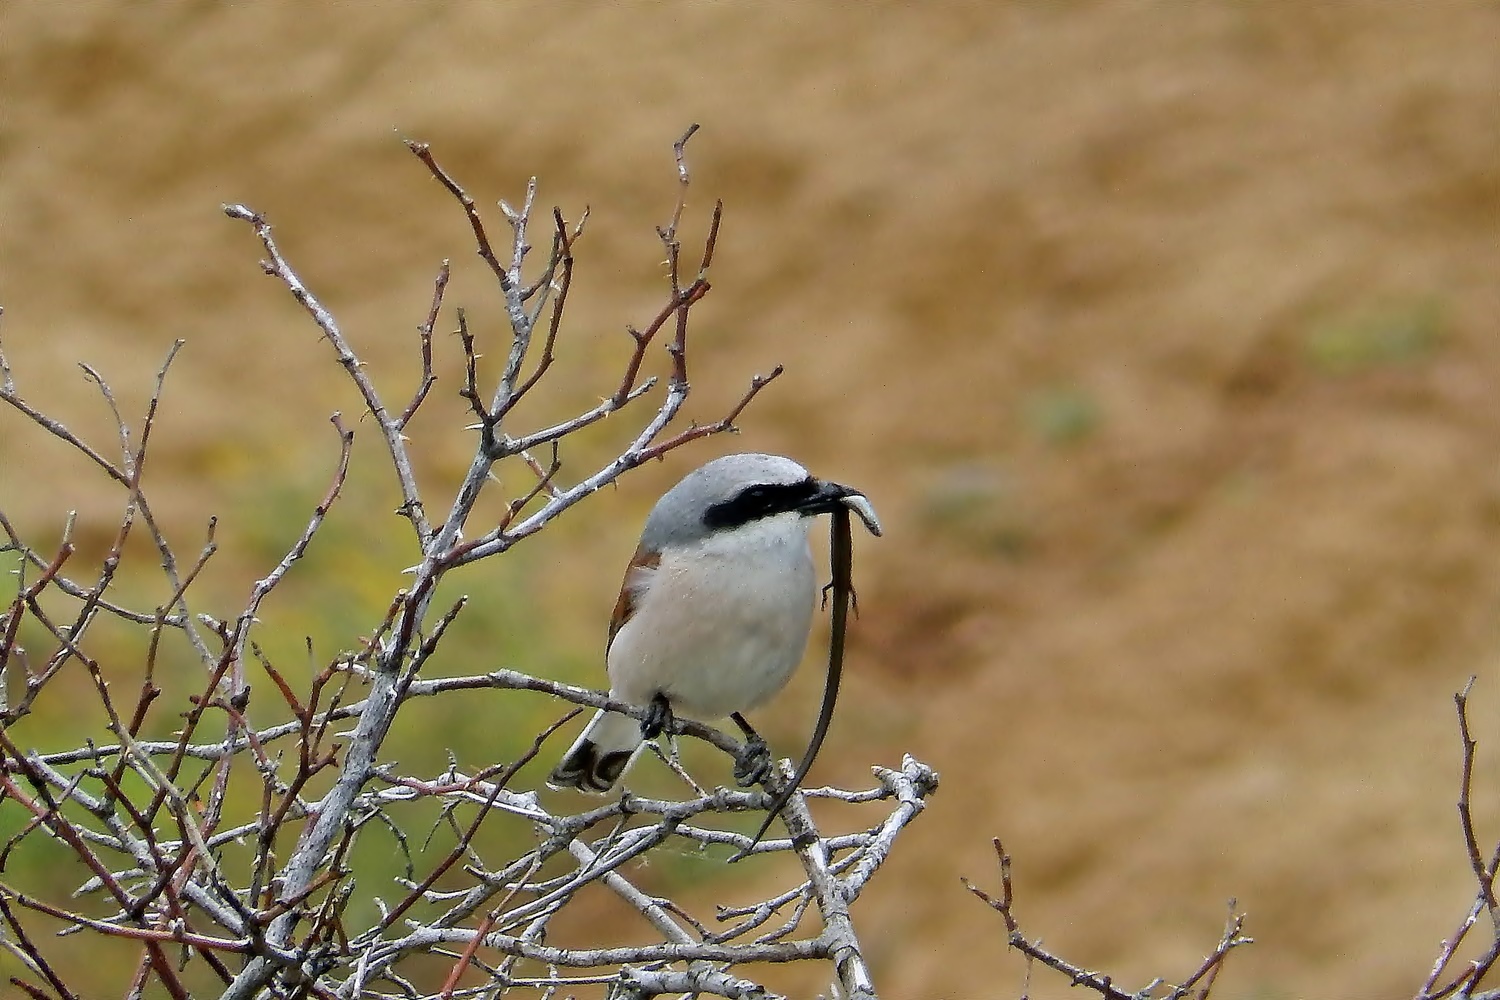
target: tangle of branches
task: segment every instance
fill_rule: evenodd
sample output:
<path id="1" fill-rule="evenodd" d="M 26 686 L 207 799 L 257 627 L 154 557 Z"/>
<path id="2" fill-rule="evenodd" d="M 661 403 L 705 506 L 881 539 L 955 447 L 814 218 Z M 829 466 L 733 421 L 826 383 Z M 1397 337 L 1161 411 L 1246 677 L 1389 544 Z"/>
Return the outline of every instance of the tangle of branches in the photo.
<path id="1" fill-rule="evenodd" d="M 249 228 L 264 254 L 262 268 L 297 300 L 358 392 L 401 496 L 399 511 L 422 556 L 367 636 L 297 681 L 261 653 L 261 610 L 338 506 L 349 473 L 354 429 L 335 413 L 332 478 L 292 545 L 250 585 L 244 607 L 229 619 L 207 615 L 195 584 L 220 545 L 221 526 L 209 518 L 200 548 L 186 553 L 170 544 L 151 506 L 145 473 L 160 401 L 182 342 L 169 349 L 142 419 L 128 421 L 102 373 L 83 366 L 113 416 L 115 443 L 89 442 L 43 411 L 0 353 L 0 401 L 86 459 L 122 496 L 119 526 L 103 559 L 81 566 L 71 516 L 53 543 L 26 538 L 0 509 L 0 528 L 17 584 L 0 621 L 0 804 L 14 819 L 0 852 L 0 945 L 24 970 L 10 981 L 31 997 L 77 998 L 76 977 L 49 942 L 59 930 L 135 955 L 127 997 L 462 997 L 596 988 L 620 996 L 696 993 L 740 998 L 773 995 L 742 974 L 764 963 L 821 963 L 844 996 L 876 996 L 849 909 L 936 786 L 936 774 L 913 758 L 875 771 L 870 788 L 798 790 L 783 810 L 788 836 L 755 843 L 725 818 L 764 809 L 790 776 L 786 761 L 759 790 L 702 789 L 680 768 L 682 794 L 656 800 L 628 794 L 571 816 L 550 811 L 513 779 L 557 727 L 548 728 L 515 761 L 410 774 L 381 751 L 404 705 L 481 688 L 542 692 L 577 706 L 640 712 L 594 692 L 510 669 L 465 676 L 429 676 L 427 668 L 466 601 L 437 602 L 438 583 L 467 565 L 500 556 L 633 468 L 706 436 L 727 431 L 780 369 L 751 379 L 741 399 L 717 422 L 677 426 L 689 390 L 690 316 L 707 293 L 723 205 L 714 206 L 700 247 L 690 253 L 680 238 L 690 177 L 684 151 L 692 129 L 675 145 L 677 196 L 658 234 L 666 259 L 666 294 L 658 311 L 632 328 L 619 377 L 596 404 L 548 427 L 520 425 L 517 404 L 550 384 L 586 218 L 538 211 L 534 178 L 517 208 L 501 202 L 507 238 L 495 241 L 475 201 L 421 142 L 406 145 L 461 210 L 507 317 L 503 334 L 474 329 L 462 309 L 453 313 L 463 383 L 456 390 L 472 415 L 475 447 L 467 472 L 434 505 L 434 486 L 418 482 L 407 430 L 438 384 L 434 357 L 451 269 L 442 263 L 414 348 L 421 369 L 402 399 L 382 397 L 347 333 L 283 253 L 264 214 L 238 204 L 224 213 Z M 637 886 L 632 864 L 669 843 L 673 850 L 794 856 L 800 876 L 760 902 L 701 915 Z M 364 830 L 381 828 L 406 845 L 435 807 L 454 840 L 450 850 L 407 852 L 407 870 L 394 886 L 361 884 L 352 856 Z M 635 942 L 612 947 L 548 935 L 555 917 L 591 887 L 603 887 L 637 916 L 616 930 Z M 560 450 L 567 439 L 624 410 L 640 415 L 630 444 L 584 476 L 564 477 Z M 118 596 L 127 539 L 144 532 L 159 558 L 167 599 L 143 609 Z M 107 728 L 79 745 L 61 747 L 29 722 L 41 705 L 83 699 L 96 703 Z M 888 806 L 875 826 L 827 834 L 815 824 L 806 803 L 815 798 Z M 522 470 L 530 484 L 507 498 L 497 523 L 465 528 L 501 462 Z M 105 621 L 137 632 L 146 653 L 133 666 L 108 653 Z M 75 872 L 71 896 L 27 880 L 32 855 Z M 500 857 L 484 850 L 479 828 L 509 823 L 529 847 Z M 706 725 L 682 721 L 674 731 L 734 752 L 733 740 Z M 186 688 L 159 665 L 183 649 L 199 667 Z M 653 344 L 671 355 L 664 387 L 643 372 Z M 496 384 L 483 386 L 481 353 L 504 354 Z M 228 788 L 258 787 L 253 808 Z"/>

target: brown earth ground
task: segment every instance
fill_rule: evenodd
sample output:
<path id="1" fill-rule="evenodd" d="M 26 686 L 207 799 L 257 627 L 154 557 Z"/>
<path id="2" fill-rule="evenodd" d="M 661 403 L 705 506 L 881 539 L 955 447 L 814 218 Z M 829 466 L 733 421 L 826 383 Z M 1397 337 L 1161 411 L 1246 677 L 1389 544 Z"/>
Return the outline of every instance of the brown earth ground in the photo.
<path id="1" fill-rule="evenodd" d="M 258 275 L 252 234 L 218 214 L 221 201 L 245 201 L 270 215 L 286 248 L 389 386 L 404 385 L 438 259 L 461 261 L 450 300 L 496 318 L 460 217 L 397 140 L 419 137 L 488 204 L 540 176 L 543 202 L 593 209 L 564 356 L 560 410 L 603 393 L 626 348 L 622 325 L 648 317 L 662 297 L 653 232 L 672 196 L 669 143 L 694 120 L 695 205 L 728 205 L 714 292 L 698 314 L 694 416 L 717 417 L 758 369 L 789 368 L 746 417 L 744 433 L 643 472 L 536 543 L 526 570 L 548 633 L 525 640 L 597 683 L 595 642 L 642 512 L 661 486 L 719 448 L 782 450 L 872 493 L 889 534 L 858 552 L 861 603 L 844 706 L 816 779 L 848 783 L 908 750 L 941 770 L 944 786 L 855 910 L 888 998 L 1018 996 L 1022 973 L 995 916 L 961 890 L 960 874 L 993 885 L 992 835 L 1015 855 L 1022 924 L 1061 953 L 1133 984 L 1191 969 L 1218 934 L 1228 896 L 1249 912 L 1256 946 L 1235 956 L 1216 993 L 1228 999 L 1409 997 L 1472 895 L 1456 821 L 1457 741 L 1449 695 L 1476 673 L 1481 818 L 1495 835 L 1500 705 L 1500 338 L 1500 8 L 1493 3 L 878 5 L 792 4 L 7 4 L 0 13 L 0 288 L 6 348 L 23 391 L 93 435 L 108 431 L 74 361 L 105 370 L 134 411 L 171 339 L 187 337 L 159 427 L 151 488 L 186 539 L 215 511 L 228 549 L 254 506 L 279 547 L 288 528 L 263 482 L 289 478 L 315 497 L 331 466 L 330 409 L 358 412 L 339 372 L 284 292 Z M 101 537 L 119 506 L 71 457 L 11 414 L 0 418 L 0 507 L 39 532 L 74 505 Z M 431 489 L 457 476 L 469 447 L 454 410 L 422 454 Z M 517 661 L 513 650 L 452 648 L 447 670 Z M 367 623 L 397 579 L 387 564 L 355 617 Z M 816 699 L 812 669 L 782 702 L 796 716 Z M 264 553 L 239 549 L 235 581 L 265 572 Z M 1033 996 L 1070 996 L 1066 983 L 1038 974 Z M 804 997 L 818 981 L 771 980 Z M 794 744 L 802 717 L 771 727 Z M 459 752 L 483 756 L 483 728 Z"/>

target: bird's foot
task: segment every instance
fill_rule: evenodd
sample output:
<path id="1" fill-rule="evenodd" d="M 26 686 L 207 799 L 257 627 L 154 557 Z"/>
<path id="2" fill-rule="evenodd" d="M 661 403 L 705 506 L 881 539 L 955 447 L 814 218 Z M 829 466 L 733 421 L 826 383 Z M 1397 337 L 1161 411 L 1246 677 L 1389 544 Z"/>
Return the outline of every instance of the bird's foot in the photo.
<path id="1" fill-rule="evenodd" d="M 650 740 L 655 738 L 671 726 L 674 717 L 670 704 L 665 696 L 658 692 L 646 706 L 646 713 L 641 722 L 641 731 L 643 739 Z"/>
<path id="2" fill-rule="evenodd" d="M 749 735 L 735 757 L 733 772 L 736 782 L 741 787 L 750 787 L 763 781 L 770 773 L 772 760 L 768 744 L 758 735 Z"/>
<path id="3" fill-rule="evenodd" d="M 772 758 L 766 742 L 740 713 L 736 712 L 730 716 L 745 737 L 745 742 L 735 756 L 733 773 L 739 787 L 748 787 L 762 782 L 771 772 Z"/>

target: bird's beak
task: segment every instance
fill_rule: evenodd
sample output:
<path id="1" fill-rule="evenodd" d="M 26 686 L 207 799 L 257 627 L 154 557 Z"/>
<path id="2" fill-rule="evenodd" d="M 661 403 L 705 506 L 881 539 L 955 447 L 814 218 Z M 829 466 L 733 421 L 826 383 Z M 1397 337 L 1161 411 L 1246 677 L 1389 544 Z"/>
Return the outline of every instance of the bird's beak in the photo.
<path id="1" fill-rule="evenodd" d="M 819 481 L 816 494 L 798 508 L 802 513 L 811 515 L 831 512 L 841 506 L 855 512 L 872 535 L 881 536 L 882 530 L 877 514 L 866 496 L 856 489 L 828 481 Z"/>

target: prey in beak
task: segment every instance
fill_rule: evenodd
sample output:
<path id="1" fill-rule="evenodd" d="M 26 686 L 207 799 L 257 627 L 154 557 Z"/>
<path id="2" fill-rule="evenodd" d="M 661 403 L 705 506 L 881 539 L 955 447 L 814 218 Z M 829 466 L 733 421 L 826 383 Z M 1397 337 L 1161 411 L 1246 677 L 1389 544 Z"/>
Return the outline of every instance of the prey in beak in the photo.
<path id="1" fill-rule="evenodd" d="M 865 495 L 856 489 L 833 482 L 817 480 L 815 493 L 796 507 L 801 513 L 810 514 L 831 513 L 842 506 L 856 514 L 870 533 L 875 536 L 883 534 L 880 522 L 873 506 Z"/>

